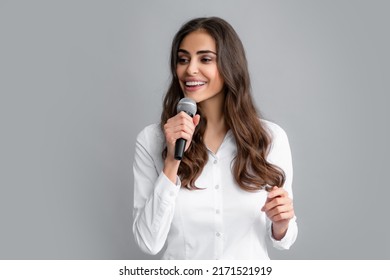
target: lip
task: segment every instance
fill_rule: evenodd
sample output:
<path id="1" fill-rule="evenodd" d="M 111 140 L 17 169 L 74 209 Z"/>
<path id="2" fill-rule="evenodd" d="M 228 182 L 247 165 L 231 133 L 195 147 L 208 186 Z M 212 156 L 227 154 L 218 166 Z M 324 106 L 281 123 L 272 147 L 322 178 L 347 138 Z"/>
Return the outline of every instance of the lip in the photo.
<path id="1" fill-rule="evenodd" d="M 205 84 L 204 85 L 194 86 L 190 86 L 192 87 L 186 86 L 184 84 L 185 90 L 185 91 L 190 92 L 194 92 L 202 88 Z"/>
<path id="2" fill-rule="evenodd" d="M 207 83 L 205 82 L 208 82 L 201 79 L 194 77 L 188 77 L 184 79 L 181 81 L 186 82 L 196 81 L 203 82 Z"/>

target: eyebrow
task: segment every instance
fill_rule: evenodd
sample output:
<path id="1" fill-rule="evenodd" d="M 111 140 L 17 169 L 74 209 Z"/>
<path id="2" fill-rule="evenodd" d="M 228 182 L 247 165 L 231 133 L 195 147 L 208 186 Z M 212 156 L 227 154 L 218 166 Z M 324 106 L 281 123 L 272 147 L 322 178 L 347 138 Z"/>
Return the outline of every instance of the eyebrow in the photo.
<path id="1" fill-rule="evenodd" d="M 211 53 L 215 55 L 217 55 L 217 53 L 213 51 L 209 50 L 199 50 L 201 51 L 197 51 L 196 54 L 204 54 Z M 187 50 L 181 49 L 179 49 L 178 52 L 181 52 L 186 54 L 190 54 Z"/>

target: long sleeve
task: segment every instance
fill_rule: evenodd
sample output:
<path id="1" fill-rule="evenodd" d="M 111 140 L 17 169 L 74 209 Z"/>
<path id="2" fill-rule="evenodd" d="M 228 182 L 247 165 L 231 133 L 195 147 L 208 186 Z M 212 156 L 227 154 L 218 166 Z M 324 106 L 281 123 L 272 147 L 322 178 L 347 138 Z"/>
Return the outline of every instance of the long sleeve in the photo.
<path id="1" fill-rule="evenodd" d="M 156 134 L 156 127 L 150 126 L 144 129 L 137 137 L 134 162 L 133 166 L 134 180 L 134 192 L 133 231 L 136 242 L 143 251 L 150 254 L 157 254 L 164 246 L 170 227 L 174 213 L 175 201 L 180 189 L 180 180 L 178 180 L 176 185 L 169 180 L 162 171 L 161 146 L 162 142 L 158 134 Z"/>
<path id="2" fill-rule="evenodd" d="M 282 128 L 275 124 L 269 124 L 272 128 L 272 146 L 268 158 L 269 162 L 274 164 L 281 168 L 285 173 L 286 178 L 285 183 L 283 187 L 288 193 L 290 198 L 293 199 L 292 184 L 293 176 L 293 172 L 291 152 L 289 144 L 288 138 L 285 132 Z M 278 249 L 289 249 L 296 239 L 298 233 L 298 229 L 295 215 L 289 222 L 289 226 L 287 231 L 284 237 L 280 240 L 275 240 L 272 235 L 272 223 L 270 219 L 266 217 L 267 228 L 267 232 L 273 246 Z"/>

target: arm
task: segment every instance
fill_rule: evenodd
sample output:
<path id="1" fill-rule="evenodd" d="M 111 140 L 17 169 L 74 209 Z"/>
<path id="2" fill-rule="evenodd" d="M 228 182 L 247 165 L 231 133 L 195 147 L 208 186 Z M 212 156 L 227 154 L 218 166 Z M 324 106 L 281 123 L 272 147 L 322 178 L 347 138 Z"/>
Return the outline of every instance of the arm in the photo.
<path id="1" fill-rule="evenodd" d="M 157 254 L 164 246 L 170 227 L 173 218 L 175 201 L 180 188 L 180 182 L 178 179 L 175 185 L 167 178 L 163 172 L 158 173 L 152 155 L 151 148 L 152 142 L 155 146 L 156 141 L 144 130 L 139 134 L 137 138 L 133 168 L 134 176 L 134 208 L 133 215 L 134 219 L 133 226 L 133 231 L 136 242 L 143 251 L 150 254 Z"/>
<path id="2" fill-rule="evenodd" d="M 173 219 L 176 199 L 180 189 L 181 183 L 177 175 L 180 162 L 174 159 L 174 150 L 176 139 L 183 138 L 187 140 L 186 150 L 189 146 L 196 126 L 199 122 L 200 116 L 196 115 L 193 119 L 183 112 L 170 119 L 164 127 L 165 142 L 167 145 L 167 157 L 164 162 L 163 171 L 159 172 L 155 164 L 155 160 L 161 159 L 161 151 L 156 148 L 156 135 L 147 132 L 147 129 L 142 131 L 137 138 L 134 163 L 133 167 L 134 177 L 134 215 L 133 231 L 136 241 L 139 246 L 144 252 L 152 254 L 157 254 L 163 247 L 167 238 L 171 223 Z"/>
<path id="3" fill-rule="evenodd" d="M 292 202 L 293 198 L 292 185 L 293 171 L 291 153 L 288 139 L 286 134 L 283 129 L 273 123 L 272 135 L 273 139 L 272 147 L 269 156 L 269 162 L 270 162 L 278 166 L 285 172 L 286 180 L 282 189 L 274 188 L 269 194 L 266 202 L 262 210 L 266 213 L 267 231 L 270 239 L 274 247 L 280 249 L 288 249 L 295 242 L 298 231 L 294 210 Z"/>

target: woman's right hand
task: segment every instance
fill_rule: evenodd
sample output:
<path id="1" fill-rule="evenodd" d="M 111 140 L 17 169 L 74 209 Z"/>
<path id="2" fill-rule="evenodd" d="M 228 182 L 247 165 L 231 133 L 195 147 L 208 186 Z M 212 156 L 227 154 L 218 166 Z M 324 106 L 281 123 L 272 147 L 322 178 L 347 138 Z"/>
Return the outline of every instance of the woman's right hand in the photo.
<path id="1" fill-rule="evenodd" d="M 200 119 L 200 115 L 196 114 L 193 118 L 184 112 L 181 112 L 176 115 L 168 120 L 164 127 L 164 133 L 166 141 L 167 147 L 167 156 L 165 160 L 164 169 L 164 174 L 175 183 L 177 172 L 180 162 L 174 158 L 175 145 L 177 140 L 181 138 L 186 139 L 186 144 L 185 151 L 189 148 L 196 127 L 199 123 Z"/>
<path id="2" fill-rule="evenodd" d="M 166 140 L 167 146 L 167 158 L 174 159 L 174 153 L 176 141 L 181 138 L 185 139 L 187 141 L 186 144 L 185 151 L 187 150 L 191 142 L 193 134 L 197 125 L 199 124 L 200 119 L 200 115 L 195 115 L 193 118 L 184 112 L 180 112 L 175 116 L 169 119 L 164 126 L 164 132 Z"/>

